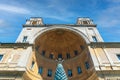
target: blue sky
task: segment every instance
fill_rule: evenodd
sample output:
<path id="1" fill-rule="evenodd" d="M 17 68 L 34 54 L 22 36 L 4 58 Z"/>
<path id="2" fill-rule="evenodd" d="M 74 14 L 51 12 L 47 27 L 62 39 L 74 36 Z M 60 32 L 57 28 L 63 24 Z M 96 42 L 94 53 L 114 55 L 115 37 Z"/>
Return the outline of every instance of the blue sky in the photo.
<path id="1" fill-rule="evenodd" d="M 103 38 L 105 42 L 120 42 L 120 4 L 120 0 L 0 0 L 0 42 L 15 42 L 19 34 L 22 29 L 22 24 L 25 24 L 27 18 L 28 19 L 31 17 L 42 17 L 44 21 L 44 23 L 49 24 L 55 23 L 62 24 L 75 24 L 76 22 L 77 17 L 89 17 L 94 20 L 94 23 L 97 24 L 97 27 Z"/>

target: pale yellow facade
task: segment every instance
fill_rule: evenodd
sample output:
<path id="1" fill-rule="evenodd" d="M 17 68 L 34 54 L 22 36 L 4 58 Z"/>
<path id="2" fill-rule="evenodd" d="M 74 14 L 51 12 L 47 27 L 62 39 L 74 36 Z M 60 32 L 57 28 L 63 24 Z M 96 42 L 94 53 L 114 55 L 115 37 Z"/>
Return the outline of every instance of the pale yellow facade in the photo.
<path id="1" fill-rule="evenodd" d="M 120 80 L 120 43 L 114 42 L 104 42 L 96 27 L 96 26 L 91 19 L 87 18 L 78 18 L 77 23 L 75 24 L 43 24 L 43 22 L 42 18 L 35 17 L 30 19 L 31 20 L 27 20 L 25 25 L 23 25 L 23 28 L 15 43 L 0 43 L 0 80 L 55 80 L 56 70 L 57 66 L 59 62 L 62 64 L 64 69 L 68 79 L 64 79 L 65 80 Z M 58 80 L 64 80 L 60 79 Z"/>

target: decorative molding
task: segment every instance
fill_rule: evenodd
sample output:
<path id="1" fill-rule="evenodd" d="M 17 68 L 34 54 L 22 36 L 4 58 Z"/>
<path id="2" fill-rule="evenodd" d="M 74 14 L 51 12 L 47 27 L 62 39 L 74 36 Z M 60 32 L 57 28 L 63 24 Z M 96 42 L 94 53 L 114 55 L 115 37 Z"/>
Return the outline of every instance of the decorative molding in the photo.
<path id="1" fill-rule="evenodd" d="M 77 24 L 47 24 L 35 25 L 30 24 L 28 25 L 29 24 L 24 24 L 23 27 L 44 27 L 57 26 L 65 26 L 78 27 L 96 27 L 98 25 L 94 24 L 81 24 L 83 25 L 79 24 L 81 25 Z"/>
<path id="2" fill-rule="evenodd" d="M 26 49 L 26 47 L 33 46 L 33 44 L 25 43 L 0 43 L 0 48 L 12 48 L 17 49 L 18 48 L 22 48 Z"/>
<path id="3" fill-rule="evenodd" d="M 120 48 L 120 42 L 91 42 L 91 43 L 87 45 L 91 46 L 91 48 Z"/>

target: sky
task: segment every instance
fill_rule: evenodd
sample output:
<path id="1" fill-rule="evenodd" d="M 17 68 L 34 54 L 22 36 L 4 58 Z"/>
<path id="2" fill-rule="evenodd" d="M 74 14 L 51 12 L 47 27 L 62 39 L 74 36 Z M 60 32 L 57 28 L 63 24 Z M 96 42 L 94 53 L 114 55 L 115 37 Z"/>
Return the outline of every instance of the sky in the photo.
<path id="1" fill-rule="evenodd" d="M 30 17 L 42 17 L 45 24 L 75 24 L 78 17 L 88 17 L 94 20 L 94 24 L 97 24 L 97 28 L 99 31 L 105 42 L 120 42 L 120 4 L 120 0 L 0 0 L 0 42 L 6 43 L 11 42 L 15 42 L 22 29 L 22 25 L 25 24 L 26 20 L 26 19 L 30 19 Z"/>

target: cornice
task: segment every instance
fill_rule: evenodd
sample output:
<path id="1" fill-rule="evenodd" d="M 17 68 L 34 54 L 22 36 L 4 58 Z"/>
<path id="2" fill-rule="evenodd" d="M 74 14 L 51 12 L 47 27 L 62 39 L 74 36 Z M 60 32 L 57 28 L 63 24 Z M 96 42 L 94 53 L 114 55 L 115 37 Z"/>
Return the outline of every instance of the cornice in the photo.
<path id="1" fill-rule="evenodd" d="M 25 43 L 0 43 L 0 48 L 25 48 L 29 46 L 33 46 L 33 44 Z"/>
<path id="2" fill-rule="evenodd" d="M 87 44 L 93 48 L 102 48 L 100 47 L 105 48 L 120 48 L 120 42 L 92 42 L 89 44 Z"/>
<path id="3" fill-rule="evenodd" d="M 64 26 L 65 28 L 65 26 L 78 27 L 96 27 L 98 25 L 94 24 L 85 24 L 81 25 L 75 24 L 49 24 L 37 25 L 33 25 L 29 24 L 31 25 L 24 24 L 23 27 L 44 27 L 57 26 Z"/>

